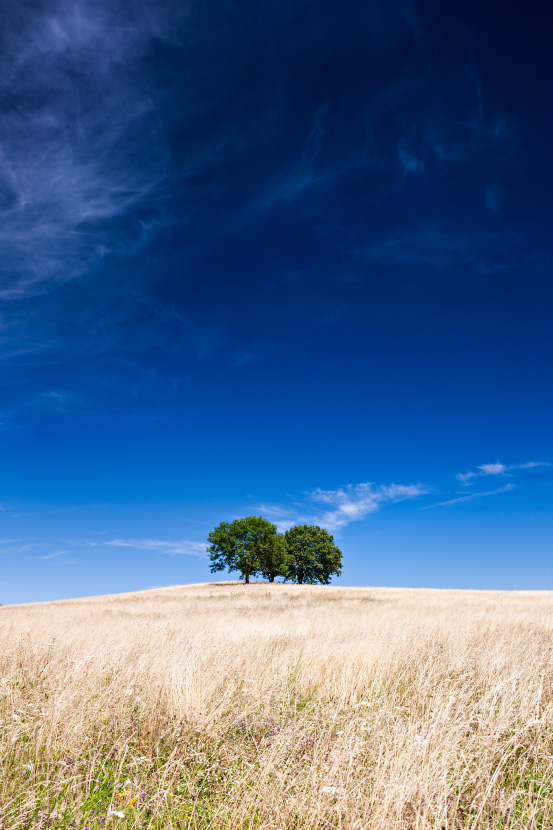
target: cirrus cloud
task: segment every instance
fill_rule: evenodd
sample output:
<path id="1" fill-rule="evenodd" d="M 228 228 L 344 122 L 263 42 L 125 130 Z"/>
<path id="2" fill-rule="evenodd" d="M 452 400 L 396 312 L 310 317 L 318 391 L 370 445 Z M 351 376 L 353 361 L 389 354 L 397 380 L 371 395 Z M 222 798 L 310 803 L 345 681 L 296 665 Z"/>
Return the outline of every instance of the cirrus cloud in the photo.
<path id="1" fill-rule="evenodd" d="M 458 497 L 441 502 L 426 506 L 424 509 L 429 509 L 437 507 L 446 507 L 455 505 L 461 503 L 477 500 L 483 497 L 509 492 L 515 488 L 515 484 L 509 483 L 503 487 L 490 491 L 469 493 L 468 495 Z"/>
<path id="2" fill-rule="evenodd" d="M 318 488 L 307 495 L 310 500 L 331 506 L 319 517 L 318 522 L 330 530 L 338 530 L 351 522 L 361 520 L 387 503 L 394 503 L 418 497 L 431 491 L 426 485 L 417 484 L 403 485 L 394 483 L 387 485 L 376 485 L 370 482 L 366 482 L 354 485 L 351 484 L 334 490 L 323 490 Z"/>
<path id="3" fill-rule="evenodd" d="M 361 521 L 387 503 L 395 503 L 416 498 L 429 492 L 433 489 L 423 484 L 397 484 L 379 485 L 369 482 L 345 485 L 333 490 L 324 490 L 320 488 L 304 493 L 307 501 L 296 501 L 293 506 L 286 506 L 264 503 L 257 506 L 260 511 L 275 522 L 281 533 L 296 524 L 308 523 L 320 525 L 330 531 L 338 531 L 352 522 Z M 313 507 L 313 503 L 327 506 L 321 511 Z"/>
<path id="4" fill-rule="evenodd" d="M 476 470 L 457 474 L 458 481 L 465 486 L 472 484 L 474 479 L 484 476 L 508 476 L 513 475 L 516 471 L 525 470 L 541 467 L 547 467 L 552 466 L 546 462 L 536 462 L 532 461 L 516 465 L 506 465 L 499 462 L 485 464 L 477 466 Z"/>
<path id="5" fill-rule="evenodd" d="M 13 105 L 4 107 L 0 129 L 0 243 L 2 247 L 3 299 L 15 299 L 41 293 L 82 274 L 109 256 L 136 253 L 154 233 L 159 219 L 157 207 L 166 178 L 169 155 L 160 121 L 155 91 L 134 70 L 153 42 L 163 36 L 163 21 L 136 8 L 133 15 L 123 0 L 113 3 L 55 0 L 32 10 L 9 1 L 3 20 L 5 35 L 0 66 L 4 99 Z"/>
<path id="6" fill-rule="evenodd" d="M 177 540 L 169 540 L 145 538 L 146 539 L 123 539 L 119 538 L 103 543 L 106 545 L 114 547 L 122 547 L 140 549 L 154 552 L 158 554 L 167 555 L 190 555 L 194 556 L 205 557 L 207 547 L 206 543 L 187 539 Z"/>

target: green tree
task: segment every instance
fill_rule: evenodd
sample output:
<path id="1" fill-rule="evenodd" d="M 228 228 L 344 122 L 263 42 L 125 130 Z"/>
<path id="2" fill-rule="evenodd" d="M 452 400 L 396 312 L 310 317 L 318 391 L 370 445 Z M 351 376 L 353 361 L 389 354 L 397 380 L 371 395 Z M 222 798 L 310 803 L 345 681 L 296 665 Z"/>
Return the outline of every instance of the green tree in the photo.
<path id="1" fill-rule="evenodd" d="M 292 557 L 288 554 L 285 537 L 281 534 L 268 534 L 265 540 L 261 543 L 259 551 L 260 567 L 260 574 L 271 583 L 275 581 L 275 577 L 280 576 L 286 577 L 288 572 L 288 567 L 291 561 Z"/>
<path id="2" fill-rule="evenodd" d="M 334 543 L 333 536 L 324 529 L 316 525 L 297 525 L 286 531 L 285 536 L 287 552 L 290 559 L 287 570 L 287 577 L 292 581 L 301 584 L 313 584 L 318 583 L 329 584 L 332 575 L 339 575 L 342 570 L 342 554 L 340 550 Z"/>
<path id="3" fill-rule="evenodd" d="M 209 533 L 208 538 L 210 545 L 208 549 L 212 573 L 226 569 L 240 572 L 240 578 L 249 583 L 251 577 L 260 572 L 262 566 L 260 558 L 269 547 L 271 537 L 276 536 L 277 532 L 276 526 L 260 516 L 251 516 L 228 522 L 222 522 Z"/>

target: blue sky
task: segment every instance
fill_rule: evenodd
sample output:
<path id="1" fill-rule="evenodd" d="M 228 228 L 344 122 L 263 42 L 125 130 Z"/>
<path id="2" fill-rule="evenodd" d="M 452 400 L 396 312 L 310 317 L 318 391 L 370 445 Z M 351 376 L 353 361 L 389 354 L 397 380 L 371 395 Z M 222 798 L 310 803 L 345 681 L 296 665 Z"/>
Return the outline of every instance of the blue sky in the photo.
<path id="1" fill-rule="evenodd" d="M 344 553 L 342 584 L 493 588 L 553 588 L 552 313 L 550 216 L 552 123 L 549 9 L 533 3 L 514 18 L 504 4 L 396 2 L 150 2 L 82 0 L 17 3 L 8 1 L 0 41 L 0 312 L 2 485 L 0 495 L 0 602 L 21 602 L 128 590 L 211 579 L 204 546 L 208 531 L 221 520 L 261 512 L 284 528 L 297 521 L 315 521 L 331 529 Z"/>

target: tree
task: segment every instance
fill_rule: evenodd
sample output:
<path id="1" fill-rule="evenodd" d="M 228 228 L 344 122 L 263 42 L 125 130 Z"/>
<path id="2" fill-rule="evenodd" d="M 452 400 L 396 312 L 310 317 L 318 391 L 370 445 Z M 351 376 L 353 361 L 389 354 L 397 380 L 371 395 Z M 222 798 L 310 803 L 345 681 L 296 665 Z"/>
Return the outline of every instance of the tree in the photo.
<path id="1" fill-rule="evenodd" d="M 286 531 L 285 536 L 287 551 L 290 560 L 288 564 L 287 577 L 292 581 L 301 584 L 313 584 L 318 583 L 329 584 L 332 575 L 337 575 L 341 574 L 342 554 L 340 550 L 334 543 L 333 536 L 324 529 L 316 525 L 297 525 Z"/>
<path id="2" fill-rule="evenodd" d="M 251 516 L 228 522 L 222 522 L 209 533 L 208 538 L 210 545 L 208 549 L 211 562 L 211 572 L 221 571 L 226 568 L 230 571 L 240 571 L 240 577 L 248 584 L 251 576 L 256 575 L 261 569 L 261 558 L 270 547 L 270 539 L 278 534 L 276 526 L 260 516 Z"/>
<path id="3" fill-rule="evenodd" d="M 259 549 L 260 569 L 260 573 L 271 583 L 275 581 L 275 577 L 280 576 L 286 577 L 291 558 L 288 554 L 285 537 L 281 534 L 268 534 L 266 540 L 262 542 Z"/>
<path id="4" fill-rule="evenodd" d="M 320 557 L 319 561 L 322 568 L 322 576 L 320 581 L 326 585 L 330 584 L 331 578 L 334 575 L 339 576 L 342 572 L 342 552 L 334 543 L 333 536 L 323 529 L 322 533 L 329 537 L 321 545 Z"/>

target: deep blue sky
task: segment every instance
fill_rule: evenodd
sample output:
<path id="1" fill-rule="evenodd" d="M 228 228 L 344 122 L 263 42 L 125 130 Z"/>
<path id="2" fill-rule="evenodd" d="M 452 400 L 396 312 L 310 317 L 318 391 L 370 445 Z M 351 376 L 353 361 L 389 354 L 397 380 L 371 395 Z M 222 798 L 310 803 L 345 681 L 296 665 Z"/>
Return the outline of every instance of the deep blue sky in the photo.
<path id="1" fill-rule="evenodd" d="M 346 558 L 342 584 L 553 589 L 552 303 L 551 270 L 552 115 L 551 9 L 538 1 L 517 7 L 498 2 L 185 1 L 57 0 L 23 3 L 7 0 L 0 33 L 0 213 L 2 446 L 0 602 L 18 602 L 129 590 L 211 579 L 204 551 L 207 532 L 219 521 L 260 511 L 284 527 L 298 521 L 316 521 L 333 530 Z"/>

